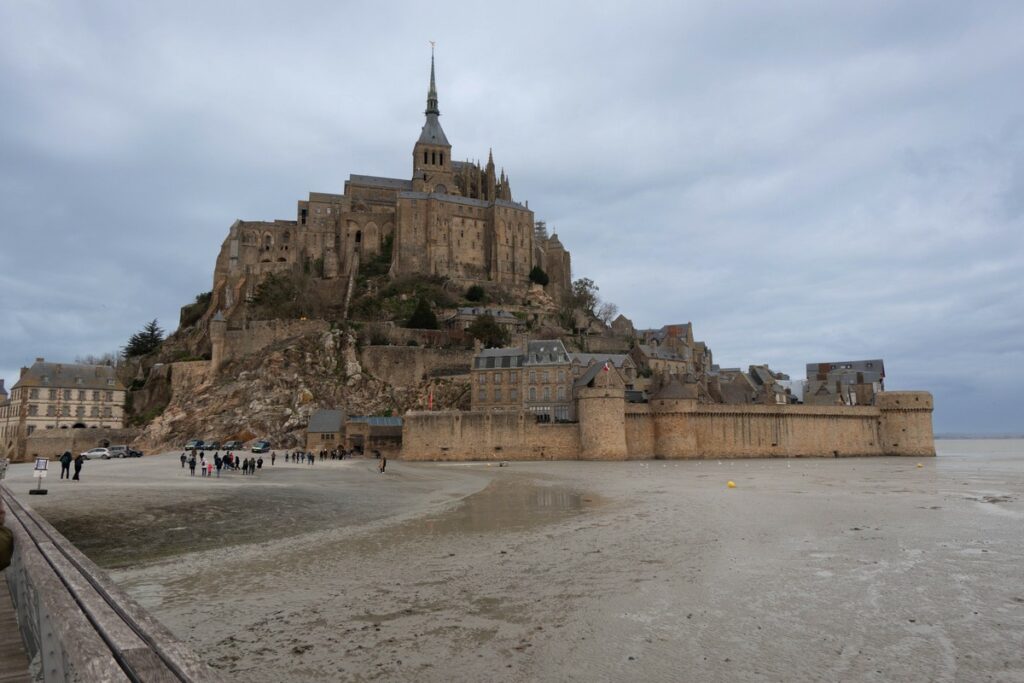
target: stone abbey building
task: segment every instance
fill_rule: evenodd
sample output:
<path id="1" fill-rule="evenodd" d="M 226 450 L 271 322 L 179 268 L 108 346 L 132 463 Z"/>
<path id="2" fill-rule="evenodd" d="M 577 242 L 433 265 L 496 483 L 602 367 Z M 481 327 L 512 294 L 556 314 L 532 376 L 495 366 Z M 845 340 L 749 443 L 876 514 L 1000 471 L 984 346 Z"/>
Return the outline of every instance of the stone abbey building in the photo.
<path id="1" fill-rule="evenodd" d="M 440 124 L 433 56 L 424 125 L 412 149 L 412 163 L 408 179 L 350 174 L 342 194 L 310 193 L 307 200 L 298 201 L 296 220 L 237 221 L 232 225 L 216 261 L 210 311 L 222 310 L 228 320 L 267 274 L 304 270 L 324 279 L 338 281 L 339 293 L 349 288 L 361 262 L 391 250 L 390 276 L 396 278 L 412 275 L 441 276 L 461 286 L 492 283 L 513 291 L 526 290 L 532 268 L 539 265 L 549 276 L 548 294 L 557 302 L 569 291 L 571 274 L 570 256 L 556 236 L 535 235 L 535 216 L 527 205 L 514 200 L 506 172 L 496 172 L 492 154 L 485 165 L 454 160 L 452 148 Z"/>

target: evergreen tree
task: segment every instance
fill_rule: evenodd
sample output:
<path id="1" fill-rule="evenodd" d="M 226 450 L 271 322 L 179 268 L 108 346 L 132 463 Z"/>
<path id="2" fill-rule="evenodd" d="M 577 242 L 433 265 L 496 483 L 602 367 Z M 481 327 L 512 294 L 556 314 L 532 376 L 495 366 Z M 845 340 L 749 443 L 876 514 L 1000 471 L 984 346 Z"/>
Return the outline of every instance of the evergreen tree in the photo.
<path id="1" fill-rule="evenodd" d="M 510 339 L 509 333 L 506 329 L 499 325 L 494 317 L 488 313 L 486 313 L 477 317 L 466 329 L 466 333 L 478 340 L 486 347 L 501 347 L 507 345 Z"/>
<path id="2" fill-rule="evenodd" d="M 438 329 L 438 321 L 426 298 L 421 297 L 418 302 L 414 311 L 407 324 L 407 328 L 418 329 Z"/>
<path id="3" fill-rule="evenodd" d="M 531 282 L 545 286 L 549 283 L 549 276 L 539 265 L 532 268 L 529 274 L 529 278 Z"/>
<path id="4" fill-rule="evenodd" d="M 484 289 L 479 285 L 471 285 L 466 292 L 465 297 L 468 301 L 475 302 L 479 302 L 484 300 L 486 293 Z"/>
<path id="5" fill-rule="evenodd" d="M 155 319 L 145 325 L 143 330 L 132 335 L 124 349 L 123 354 L 125 358 L 130 358 L 145 355 L 157 349 L 162 343 L 164 339 L 164 332 L 158 325 L 158 321 Z"/>

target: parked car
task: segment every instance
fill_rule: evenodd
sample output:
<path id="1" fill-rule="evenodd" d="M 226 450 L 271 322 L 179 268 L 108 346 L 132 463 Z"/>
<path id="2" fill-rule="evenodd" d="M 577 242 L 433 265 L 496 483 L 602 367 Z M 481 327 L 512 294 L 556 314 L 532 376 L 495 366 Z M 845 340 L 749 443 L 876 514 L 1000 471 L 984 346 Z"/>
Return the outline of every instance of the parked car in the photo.
<path id="1" fill-rule="evenodd" d="M 115 445 L 108 447 L 109 453 L 109 458 L 119 458 L 128 457 L 129 447 L 126 445 Z"/>
<path id="2" fill-rule="evenodd" d="M 87 460 L 96 459 L 98 458 L 107 459 L 111 458 L 111 453 L 109 449 L 104 447 L 96 447 L 80 454 L 81 456 Z"/>
<path id="3" fill-rule="evenodd" d="M 270 451 L 271 445 L 269 441 L 261 440 L 254 443 L 251 449 L 251 453 L 266 453 Z"/>
<path id="4" fill-rule="evenodd" d="M 143 457 L 144 453 L 142 451 L 130 448 L 129 448 L 127 452 L 126 457 Z"/>
<path id="5" fill-rule="evenodd" d="M 223 449 L 230 451 L 239 450 L 244 449 L 244 444 L 240 441 L 229 441 L 223 444 Z"/>
<path id="6" fill-rule="evenodd" d="M 196 450 L 201 449 L 205 446 L 201 439 L 192 439 L 184 444 L 184 450 Z"/>
<path id="7" fill-rule="evenodd" d="M 222 447 L 219 441 L 205 441 L 203 444 L 203 448 L 207 450 L 218 450 Z"/>

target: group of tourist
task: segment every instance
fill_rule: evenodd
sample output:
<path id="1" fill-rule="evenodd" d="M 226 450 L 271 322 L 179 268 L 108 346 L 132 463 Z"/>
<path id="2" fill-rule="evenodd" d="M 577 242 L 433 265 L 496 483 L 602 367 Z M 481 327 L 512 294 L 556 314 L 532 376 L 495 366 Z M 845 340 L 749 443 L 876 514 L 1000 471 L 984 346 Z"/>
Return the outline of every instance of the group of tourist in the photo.
<path id="1" fill-rule="evenodd" d="M 180 459 L 182 469 L 188 467 L 190 475 L 194 477 L 197 467 L 202 477 L 219 477 L 222 469 L 233 471 L 240 471 L 245 475 L 251 475 L 262 468 L 264 462 L 262 456 L 255 458 L 240 458 L 229 451 L 222 458 L 218 452 L 214 452 L 212 460 L 207 460 L 205 451 L 200 451 L 198 461 L 194 450 L 190 452 L 182 452 Z"/>

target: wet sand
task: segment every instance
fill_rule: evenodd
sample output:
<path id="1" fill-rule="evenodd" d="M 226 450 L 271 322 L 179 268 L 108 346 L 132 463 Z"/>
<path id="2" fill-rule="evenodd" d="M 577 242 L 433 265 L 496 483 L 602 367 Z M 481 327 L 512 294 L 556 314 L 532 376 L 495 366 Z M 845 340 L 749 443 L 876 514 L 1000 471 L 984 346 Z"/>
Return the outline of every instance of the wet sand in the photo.
<path id="1" fill-rule="evenodd" d="M 939 441 L 940 458 L 918 461 L 896 458 L 599 463 L 409 464 L 393 461 L 381 476 L 372 461 L 275 466 L 253 477 L 231 475 L 209 481 L 184 477 L 174 456 L 87 463 L 82 483 L 47 481 L 50 496 L 29 498 L 30 466 L 12 466 L 12 487 L 208 661 L 241 681 L 396 680 L 581 681 L 1024 680 L 1024 441 Z"/>

